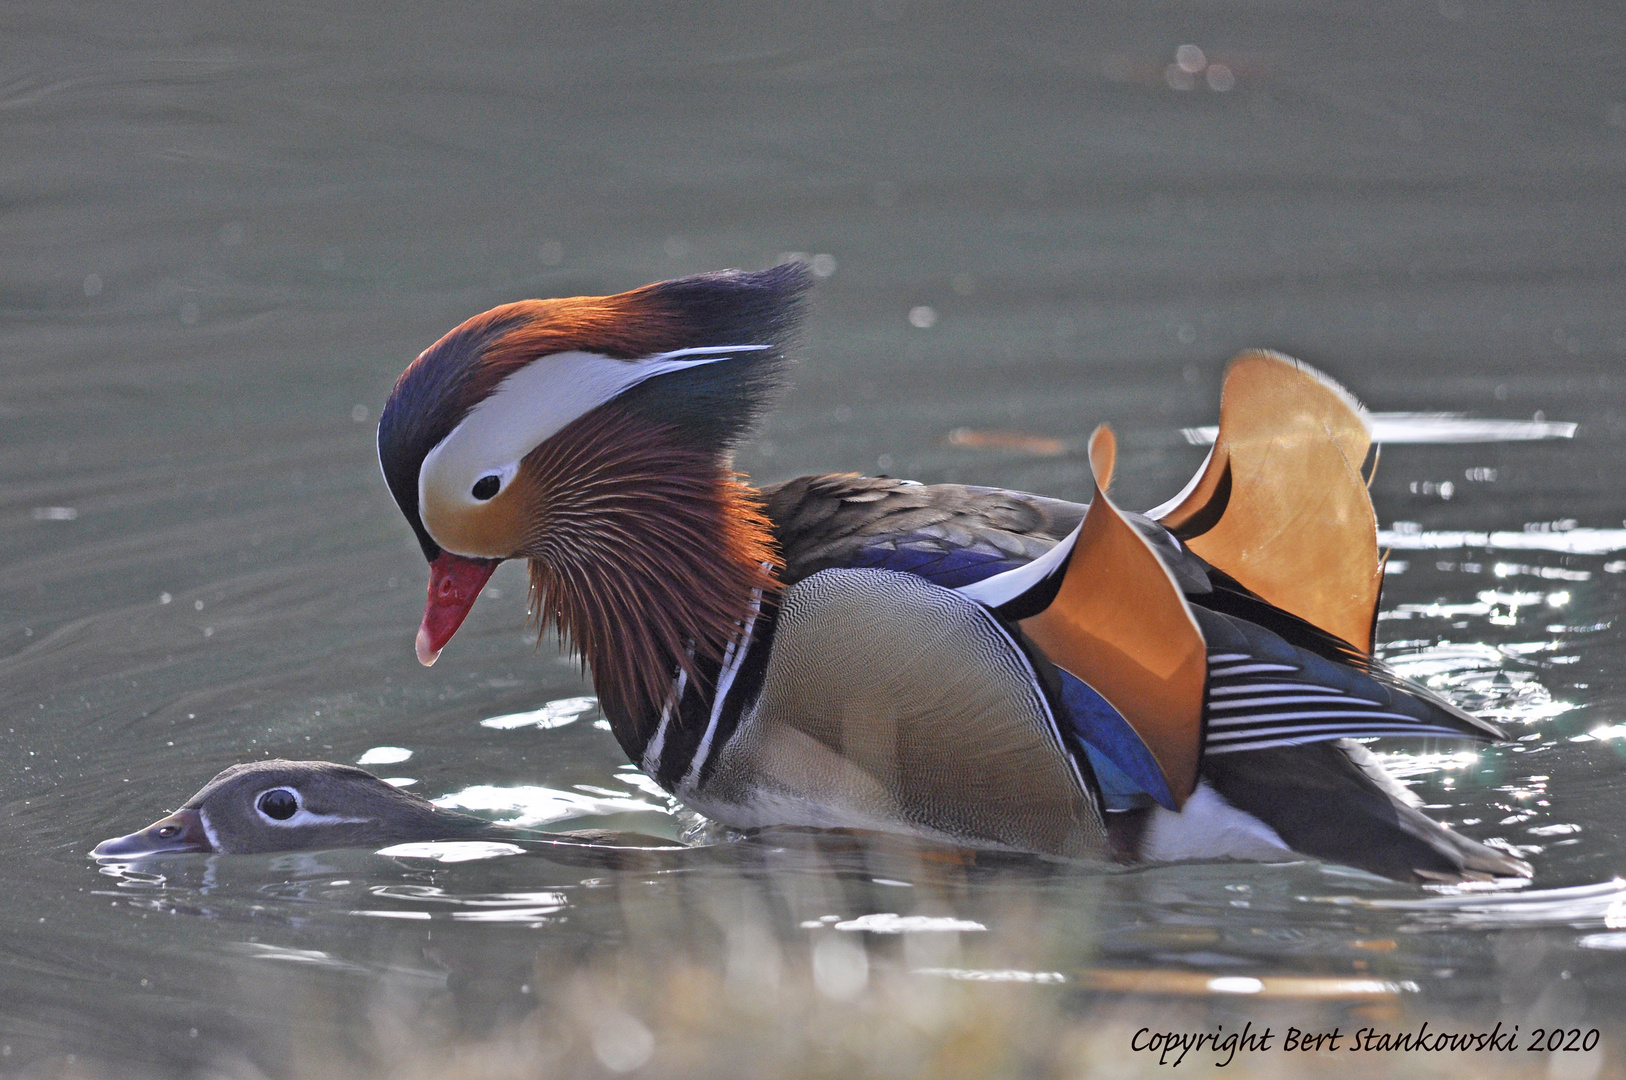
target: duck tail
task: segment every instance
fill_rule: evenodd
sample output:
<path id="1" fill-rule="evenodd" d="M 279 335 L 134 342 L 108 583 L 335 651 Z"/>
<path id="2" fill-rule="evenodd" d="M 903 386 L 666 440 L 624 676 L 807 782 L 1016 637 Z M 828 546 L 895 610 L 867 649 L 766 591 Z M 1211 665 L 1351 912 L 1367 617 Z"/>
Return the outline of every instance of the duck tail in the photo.
<path id="1" fill-rule="evenodd" d="M 1384 770 L 1376 757 L 1359 743 L 1345 740 L 1273 748 L 1208 758 L 1203 776 L 1227 802 L 1267 823 L 1295 851 L 1403 881 L 1442 883 L 1530 877 L 1533 869 L 1524 860 L 1458 834 L 1421 813 L 1416 796 Z"/>
<path id="2" fill-rule="evenodd" d="M 1238 619 L 1219 631 L 1205 611 L 1202 624 L 1213 653 L 1218 638 L 1247 637 L 1220 651 L 1257 659 L 1283 641 L 1306 654 L 1296 668 L 1323 668 L 1314 677 L 1336 680 L 1340 673 L 1314 660 L 1315 656 L 1355 670 L 1369 679 L 1347 689 L 1373 705 L 1349 706 L 1356 712 L 1377 709 L 1385 715 L 1339 717 L 1348 725 L 1376 724 L 1371 731 L 1344 730 L 1344 737 L 1400 733 L 1410 721 L 1425 729 L 1483 739 L 1502 739 L 1502 731 L 1389 669 L 1372 655 L 1385 558 L 1378 550 L 1375 514 L 1361 468 L 1372 446 L 1370 416 L 1341 385 L 1307 365 L 1278 353 L 1254 350 L 1237 356 L 1227 370 L 1215 443 L 1203 467 L 1178 496 L 1149 514 L 1210 566 L 1211 591 L 1192 597 L 1199 606 Z M 1257 736 L 1237 717 L 1235 730 L 1210 734 L 1208 753 L 1221 750 L 1225 738 L 1247 746 Z M 1315 730 L 1294 733 L 1305 742 L 1331 737 L 1340 725 L 1318 722 Z M 1253 677 L 1254 682 L 1292 682 L 1275 672 Z M 1281 728 L 1279 722 L 1263 716 L 1259 723 Z"/>
<path id="3" fill-rule="evenodd" d="M 1310 366 L 1279 353 L 1260 350 L 1240 354 L 1228 367 L 1222 394 L 1220 421 L 1213 447 L 1201 470 L 1177 497 L 1149 513 L 1208 563 L 1229 575 L 1253 594 L 1370 654 L 1384 564 L 1378 551 L 1376 518 L 1361 470 L 1372 444 L 1369 414 L 1347 390 Z"/>

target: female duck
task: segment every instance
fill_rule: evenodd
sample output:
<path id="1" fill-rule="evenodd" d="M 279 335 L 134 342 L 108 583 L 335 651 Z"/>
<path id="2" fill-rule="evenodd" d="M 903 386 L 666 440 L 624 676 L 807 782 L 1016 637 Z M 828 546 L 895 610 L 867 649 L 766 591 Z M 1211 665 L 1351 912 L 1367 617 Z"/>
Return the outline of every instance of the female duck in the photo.
<path id="1" fill-rule="evenodd" d="M 220 772 L 175 812 L 134 833 L 101 842 L 91 853 L 96 859 L 123 859 L 170 853 L 248 854 L 364 847 L 439 840 L 529 840 L 534 842 L 646 847 L 669 846 L 652 837 L 587 830 L 568 833 L 529 833 L 441 807 L 393 786 L 361 768 L 329 762 L 272 759 L 234 765 Z"/>

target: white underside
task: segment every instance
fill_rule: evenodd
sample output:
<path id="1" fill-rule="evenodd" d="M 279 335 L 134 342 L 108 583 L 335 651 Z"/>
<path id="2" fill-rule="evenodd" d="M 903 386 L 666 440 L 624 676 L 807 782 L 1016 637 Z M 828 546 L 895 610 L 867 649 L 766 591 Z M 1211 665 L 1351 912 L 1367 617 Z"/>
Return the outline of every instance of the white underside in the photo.
<path id="1" fill-rule="evenodd" d="M 1272 828 L 1259 819 L 1231 805 L 1205 782 L 1200 782 L 1182 811 L 1176 812 L 1157 807 L 1152 810 L 1140 847 L 1140 857 L 1148 861 L 1176 861 L 1194 859 L 1230 858 L 1253 861 L 1277 861 L 1294 856 L 1292 850 Z"/>

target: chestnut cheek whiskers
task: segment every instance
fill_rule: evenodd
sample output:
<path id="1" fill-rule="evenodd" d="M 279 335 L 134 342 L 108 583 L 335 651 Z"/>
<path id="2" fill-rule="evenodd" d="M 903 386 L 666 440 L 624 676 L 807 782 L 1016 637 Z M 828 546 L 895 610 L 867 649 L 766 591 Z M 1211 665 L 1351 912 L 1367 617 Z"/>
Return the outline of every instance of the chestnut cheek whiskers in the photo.
<path id="1" fill-rule="evenodd" d="M 701 682 L 700 663 L 719 660 L 748 614 L 757 589 L 770 603 L 780 588 L 775 572 L 781 564 L 757 491 L 739 482 L 716 452 L 685 446 L 672 428 L 653 424 L 615 406 L 604 406 L 580 418 L 525 458 L 518 481 L 526 485 L 531 512 L 522 552 L 530 560 L 531 616 L 542 633 L 552 630 L 590 669 L 606 715 L 624 746 L 642 742 L 658 721 L 679 668 Z"/>

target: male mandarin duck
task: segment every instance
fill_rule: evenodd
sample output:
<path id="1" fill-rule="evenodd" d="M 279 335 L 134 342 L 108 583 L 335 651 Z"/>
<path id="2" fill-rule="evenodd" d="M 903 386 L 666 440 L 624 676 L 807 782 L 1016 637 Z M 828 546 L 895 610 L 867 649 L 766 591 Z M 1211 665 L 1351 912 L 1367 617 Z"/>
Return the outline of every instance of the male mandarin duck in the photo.
<path id="1" fill-rule="evenodd" d="M 433 664 L 502 559 L 528 559 L 533 617 L 584 660 L 614 734 L 629 757 L 683 803 L 733 828 L 787 825 L 903 832 L 940 841 L 1118 861 L 1227 857 L 1272 861 L 1306 855 L 1413 882 L 1530 875 L 1528 864 L 1441 827 L 1356 739 L 1377 736 L 1497 739 L 1497 729 L 1389 670 L 1370 653 L 1381 577 L 1375 518 L 1360 472 L 1371 442 L 1364 412 L 1343 389 L 1300 363 L 1272 353 L 1244 353 L 1226 375 L 1218 439 L 1203 469 L 1177 498 L 1146 516 L 1123 513 L 1107 498 L 1116 445 L 1105 427 L 1090 440 L 1097 495 L 1088 506 L 1013 491 L 849 475 L 810 476 L 756 489 L 733 472 L 732 455 L 782 389 L 809 276 L 795 263 L 759 272 L 726 271 L 659 283 L 617 296 L 519 301 L 468 319 L 421 354 L 398 379 L 379 422 L 379 456 L 386 481 L 430 563 L 429 595 L 416 646 L 420 662 Z"/>

